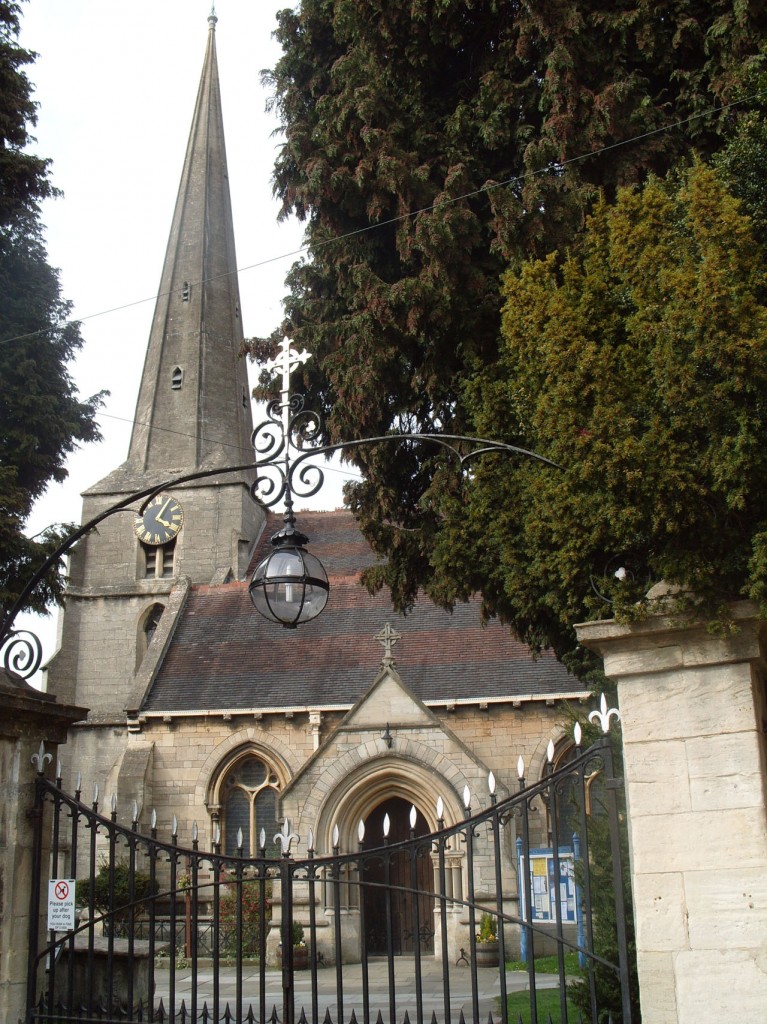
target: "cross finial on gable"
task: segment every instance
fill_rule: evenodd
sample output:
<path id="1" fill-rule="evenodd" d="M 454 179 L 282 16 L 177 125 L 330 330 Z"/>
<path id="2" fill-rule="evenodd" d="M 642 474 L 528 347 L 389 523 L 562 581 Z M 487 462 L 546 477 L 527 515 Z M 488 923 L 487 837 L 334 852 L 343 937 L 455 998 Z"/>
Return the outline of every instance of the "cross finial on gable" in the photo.
<path id="1" fill-rule="evenodd" d="M 393 667 L 395 664 L 392 651 L 393 647 L 400 638 L 401 640 L 401 634 L 395 631 L 387 621 L 384 628 L 373 637 L 378 640 L 384 648 L 384 655 L 382 662 L 382 667 Z"/>

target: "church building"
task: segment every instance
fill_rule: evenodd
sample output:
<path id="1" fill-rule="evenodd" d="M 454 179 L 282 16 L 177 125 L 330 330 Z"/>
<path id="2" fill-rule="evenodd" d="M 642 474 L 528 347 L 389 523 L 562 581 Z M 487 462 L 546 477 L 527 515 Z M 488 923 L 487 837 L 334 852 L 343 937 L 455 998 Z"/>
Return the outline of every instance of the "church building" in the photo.
<path id="1" fill-rule="evenodd" d="M 328 572 L 330 595 L 322 615 L 289 631 L 255 613 L 247 586 L 282 518 L 252 500 L 253 472 L 224 472 L 253 459 L 251 398 L 241 346 L 243 335 L 215 44 L 215 16 L 211 15 L 202 75 L 150 334 L 127 460 L 84 493 L 83 523 L 128 495 L 186 475 L 220 469 L 218 474 L 165 488 L 143 517 L 121 513 L 106 519 L 74 549 L 58 650 L 48 667 L 48 689 L 65 702 L 89 708 L 88 719 L 74 726 L 64 753 L 68 769 L 82 773 L 84 800 L 97 782 L 104 801 L 115 795 L 119 820 L 130 820 L 134 800 L 142 828 L 155 810 L 158 833 L 170 835 L 175 820 L 179 844 L 190 846 L 194 827 L 201 849 L 219 841 L 224 852 L 255 856 L 264 830 L 267 851 L 280 855 L 272 839 L 286 817 L 299 838 L 296 855 L 304 856 L 310 829 L 316 852 L 355 850 L 362 821 L 368 843 L 375 846 L 387 814 L 391 839 L 409 834 L 412 807 L 421 833 L 463 820 L 467 798 L 475 811 L 490 804 L 488 777 L 493 774 L 499 798 L 516 789 L 519 756 L 531 781 L 544 774 L 550 738 L 557 758 L 566 755 L 564 702 L 586 699 L 584 688 L 547 652 L 536 658 L 498 622 L 481 625 L 478 601 L 446 613 L 422 598 L 406 617 L 393 611 L 384 592 L 371 597 L 358 581 L 361 571 L 375 562 L 349 511 L 297 512 L 299 525 Z M 362 943 L 375 953 L 376 934 L 354 935 L 344 954 L 353 959 Z M 504 841 L 510 880 L 516 876 L 513 820 Z M 463 867 L 459 850 L 451 863 L 453 892 L 460 892 Z M 537 841 L 547 841 L 546 808 L 540 808 Z M 414 939 L 403 930 L 398 948 L 405 953 Z"/>

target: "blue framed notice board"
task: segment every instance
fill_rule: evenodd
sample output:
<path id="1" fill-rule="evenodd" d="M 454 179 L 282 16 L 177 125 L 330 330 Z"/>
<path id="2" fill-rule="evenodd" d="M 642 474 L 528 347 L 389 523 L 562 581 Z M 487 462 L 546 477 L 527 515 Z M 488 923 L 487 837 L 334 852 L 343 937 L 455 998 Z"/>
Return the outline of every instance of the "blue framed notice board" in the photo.
<path id="1" fill-rule="evenodd" d="M 559 847 L 559 884 L 555 878 L 555 862 L 553 848 L 536 848 L 530 850 L 530 866 L 531 920 L 542 922 L 556 921 L 556 902 L 559 898 L 562 922 L 576 922 L 576 888 L 573 851 L 571 847 Z M 524 890 L 521 886 L 520 901 L 523 907 L 524 919 Z M 523 868 L 524 858 L 520 857 L 520 878 Z"/>

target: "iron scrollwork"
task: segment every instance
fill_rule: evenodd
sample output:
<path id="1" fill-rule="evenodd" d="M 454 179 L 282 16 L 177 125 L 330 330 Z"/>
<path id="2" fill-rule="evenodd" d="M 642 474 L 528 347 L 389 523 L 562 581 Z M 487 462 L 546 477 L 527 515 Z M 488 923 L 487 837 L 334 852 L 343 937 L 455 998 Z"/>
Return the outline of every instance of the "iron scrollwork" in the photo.
<path id="1" fill-rule="evenodd" d="M 285 337 L 280 347 L 280 354 L 264 366 L 281 373 L 281 396 L 267 404 L 266 418 L 252 433 L 254 460 L 247 463 L 198 471 L 162 481 L 124 498 L 78 528 L 50 555 L 30 580 L 12 606 L 3 614 L 0 626 L 0 649 L 5 670 L 25 680 L 30 679 L 42 664 L 42 645 L 35 634 L 12 629 L 15 619 L 40 581 L 79 540 L 110 516 L 122 512 L 136 514 L 135 503 L 139 501 L 138 515 L 142 514 L 156 495 L 185 483 L 236 473 L 257 473 L 250 489 L 254 500 L 268 509 L 283 501 L 286 508 L 285 522 L 292 521 L 293 497 L 310 498 L 324 486 L 323 469 L 310 459 L 382 443 L 421 443 L 435 445 L 456 457 L 462 471 L 479 457 L 492 453 L 527 457 L 554 468 L 560 468 L 555 462 L 531 451 L 499 441 L 452 434 L 396 433 L 314 447 L 325 427 L 319 414 L 305 408 L 303 395 L 290 395 L 290 373 L 309 358 L 309 354 L 296 352 Z"/>
<path id="2" fill-rule="evenodd" d="M 2 663 L 5 671 L 17 675 L 24 679 L 30 678 L 40 667 L 43 655 L 41 642 L 35 633 L 25 630 L 11 630 L 2 641 Z"/>
<path id="3" fill-rule="evenodd" d="M 555 462 L 528 450 L 496 440 L 441 433 L 395 433 L 319 446 L 313 446 L 325 429 L 320 414 L 304 408 L 304 396 L 290 393 L 290 374 L 310 358 L 310 354 L 293 349 L 288 338 L 284 338 L 277 356 L 264 364 L 267 370 L 279 372 L 281 380 L 281 397 L 268 403 L 266 420 L 255 428 L 252 439 L 256 457 L 254 467 L 259 472 L 251 490 L 254 499 L 269 509 L 283 500 L 290 508 L 293 496 L 308 498 L 317 493 L 324 485 L 324 473 L 320 466 L 307 460 L 320 456 L 329 457 L 335 454 L 377 444 L 415 442 L 435 445 L 455 456 L 462 471 L 480 457 L 490 453 L 519 455 L 536 460 L 554 468 L 560 468 Z"/>

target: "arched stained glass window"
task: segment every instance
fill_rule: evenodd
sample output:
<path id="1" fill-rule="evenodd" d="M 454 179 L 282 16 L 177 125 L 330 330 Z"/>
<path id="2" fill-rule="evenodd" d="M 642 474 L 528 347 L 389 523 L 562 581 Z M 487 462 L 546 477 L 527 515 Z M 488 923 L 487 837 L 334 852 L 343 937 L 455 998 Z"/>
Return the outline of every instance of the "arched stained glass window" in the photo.
<path id="1" fill-rule="evenodd" d="M 260 834 L 263 828 L 266 838 L 266 856 L 273 857 L 279 856 L 279 848 L 275 846 L 273 837 L 278 830 L 277 809 L 278 778 L 265 762 L 255 755 L 248 755 L 235 763 L 224 779 L 222 789 L 222 811 L 224 850 L 227 855 L 237 854 L 238 831 L 242 830 L 243 851 L 246 856 L 257 856 L 259 852 Z"/>

